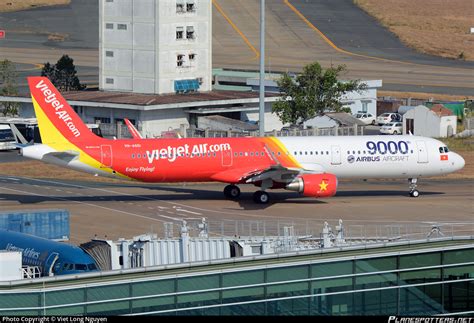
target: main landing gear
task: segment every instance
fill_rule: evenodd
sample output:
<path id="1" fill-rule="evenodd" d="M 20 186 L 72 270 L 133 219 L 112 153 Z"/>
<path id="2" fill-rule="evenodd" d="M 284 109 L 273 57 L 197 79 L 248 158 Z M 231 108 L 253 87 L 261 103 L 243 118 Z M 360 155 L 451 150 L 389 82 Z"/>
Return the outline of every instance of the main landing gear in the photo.
<path id="1" fill-rule="evenodd" d="M 270 200 L 270 197 L 268 193 L 264 191 L 256 191 L 253 195 L 253 199 L 255 203 L 262 204 L 268 204 Z"/>
<path id="2" fill-rule="evenodd" d="M 235 185 L 227 185 L 224 189 L 224 196 L 230 199 L 237 199 L 240 195 L 241 192 L 240 191 L 239 187 Z"/>
<path id="3" fill-rule="evenodd" d="M 237 199 L 240 195 L 241 192 L 238 186 L 234 185 L 227 185 L 224 189 L 224 196 L 230 199 Z M 268 204 L 270 200 L 270 197 L 268 193 L 262 190 L 258 191 L 253 194 L 253 199 L 255 203 L 262 204 Z"/>
<path id="4" fill-rule="evenodd" d="M 416 189 L 417 187 L 417 178 L 413 178 L 409 179 L 409 181 L 410 185 L 409 186 L 410 189 L 409 194 L 411 197 L 415 197 L 415 198 L 419 196 L 420 194 L 418 190 Z"/>

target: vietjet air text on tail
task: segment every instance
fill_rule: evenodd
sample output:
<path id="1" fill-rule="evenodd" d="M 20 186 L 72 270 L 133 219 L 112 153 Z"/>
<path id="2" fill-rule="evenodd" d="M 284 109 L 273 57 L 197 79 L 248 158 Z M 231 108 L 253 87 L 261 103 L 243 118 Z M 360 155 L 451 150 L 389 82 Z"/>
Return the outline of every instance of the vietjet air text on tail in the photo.
<path id="1" fill-rule="evenodd" d="M 31 76 L 28 80 L 43 144 L 23 147 L 22 154 L 27 157 L 93 174 L 149 182 L 172 182 L 215 181 L 227 183 L 223 193 L 229 198 L 237 198 L 241 194 L 237 184 L 253 184 L 261 189 L 254 194 L 254 200 L 258 203 L 269 203 L 268 189 L 285 189 L 300 192 L 303 196 L 320 197 L 330 197 L 336 193 L 339 178 L 405 178 L 409 180 L 411 196 L 417 197 L 416 178 L 446 174 L 461 169 L 465 163 L 462 157 L 448 149 L 443 143 L 435 139 L 413 136 L 294 137 L 232 138 L 143 139 L 135 128 L 129 123 L 134 139 L 118 140 L 109 140 L 97 136 L 90 131 L 47 78 Z"/>

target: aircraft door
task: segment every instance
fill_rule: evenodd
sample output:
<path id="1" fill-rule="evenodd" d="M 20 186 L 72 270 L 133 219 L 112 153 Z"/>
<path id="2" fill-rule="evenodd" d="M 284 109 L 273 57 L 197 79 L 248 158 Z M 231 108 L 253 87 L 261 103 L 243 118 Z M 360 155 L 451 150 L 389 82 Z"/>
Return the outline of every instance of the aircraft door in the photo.
<path id="1" fill-rule="evenodd" d="M 428 163 L 428 155 L 425 141 L 416 141 L 417 150 L 418 154 L 418 163 Z"/>
<path id="2" fill-rule="evenodd" d="M 224 150 L 221 152 L 222 156 L 222 166 L 227 167 L 229 167 L 233 165 L 233 154 L 232 149 L 228 150 Z"/>
<path id="3" fill-rule="evenodd" d="M 340 147 L 338 146 L 331 146 L 331 164 L 334 165 L 340 165 L 341 163 L 341 156 Z"/>
<path id="4" fill-rule="evenodd" d="M 53 272 L 53 268 L 56 262 L 59 257 L 59 254 L 55 252 L 52 252 L 47 258 L 44 262 L 43 272 L 43 276 L 51 276 Z"/>
<path id="5" fill-rule="evenodd" d="M 112 149 L 111 145 L 101 145 L 101 160 L 102 166 L 100 167 L 111 167 L 112 165 Z"/>

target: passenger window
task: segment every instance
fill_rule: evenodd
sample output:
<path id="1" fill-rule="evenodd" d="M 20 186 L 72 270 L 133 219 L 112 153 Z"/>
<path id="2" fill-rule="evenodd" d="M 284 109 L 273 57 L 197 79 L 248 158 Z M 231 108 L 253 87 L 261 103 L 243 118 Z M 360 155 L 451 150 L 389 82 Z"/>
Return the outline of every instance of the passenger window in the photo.
<path id="1" fill-rule="evenodd" d="M 132 154 L 132 159 L 136 158 L 135 157 L 135 154 Z"/>
<path id="2" fill-rule="evenodd" d="M 76 264 L 75 266 L 76 270 L 86 270 L 87 268 L 88 267 L 84 264 Z"/>
<path id="3" fill-rule="evenodd" d="M 326 151 L 326 155 L 329 155 L 329 151 Z"/>
<path id="4" fill-rule="evenodd" d="M 315 155 L 318 155 L 318 151 L 315 151 Z"/>
<path id="5" fill-rule="evenodd" d="M 139 154 L 137 154 L 137 158 L 141 158 L 141 155 Z"/>
<path id="6" fill-rule="evenodd" d="M 306 150 L 305 153 L 306 156 L 308 154 Z"/>

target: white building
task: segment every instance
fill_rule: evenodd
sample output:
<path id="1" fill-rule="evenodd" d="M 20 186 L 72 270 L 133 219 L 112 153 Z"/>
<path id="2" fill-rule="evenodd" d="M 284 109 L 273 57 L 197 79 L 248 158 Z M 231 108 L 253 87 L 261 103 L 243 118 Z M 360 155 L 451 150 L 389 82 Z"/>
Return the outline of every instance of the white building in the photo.
<path id="1" fill-rule="evenodd" d="M 420 105 L 406 112 L 403 116 L 403 133 L 405 134 L 412 133 L 413 135 L 431 137 L 437 138 L 446 137 L 456 134 L 457 124 L 457 116 L 452 114 L 448 116 L 439 114 L 422 105 Z"/>
<path id="2" fill-rule="evenodd" d="M 100 32 L 99 43 L 100 54 L 99 73 L 99 86 L 101 90 L 157 94 L 192 91 L 211 91 L 212 65 L 212 3 L 208 0 L 100 0 L 99 13 Z"/>
<path id="3" fill-rule="evenodd" d="M 382 80 L 365 80 L 361 81 L 367 85 L 367 89 L 359 93 L 355 91 L 349 92 L 341 98 L 343 106 L 351 109 L 351 114 L 356 114 L 358 111 L 371 113 L 373 115 L 377 115 L 377 89 L 382 87 Z M 275 92 L 279 93 L 279 89 L 276 80 L 282 75 L 274 74 L 274 76 L 265 80 L 265 86 L 267 92 Z M 259 79 L 253 78 L 247 79 L 247 85 L 251 86 L 255 90 L 257 90 L 259 86 Z"/>
<path id="4" fill-rule="evenodd" d="M 0 250 L 0 281 L 5 281 L 18 280 L 23 279 L 22 264 L 22 253 L 18 251 L 10 251 Z"/>

